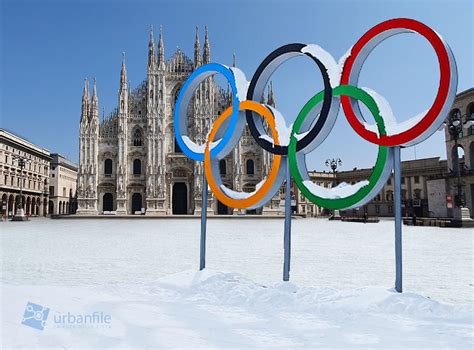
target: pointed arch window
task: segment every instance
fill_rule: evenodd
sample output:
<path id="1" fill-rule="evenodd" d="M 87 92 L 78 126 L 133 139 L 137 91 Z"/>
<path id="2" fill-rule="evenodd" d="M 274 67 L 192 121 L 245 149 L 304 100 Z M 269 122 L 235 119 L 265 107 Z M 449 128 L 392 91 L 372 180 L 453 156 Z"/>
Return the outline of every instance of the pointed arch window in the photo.
<path id="1" fill-rule="evenodd" d="M 133 135 L 133 145 L 136 146 L 143 146 L 143 139 L 141 130 L 138 128 L 136 128 Z"/>
<path id="2" fill-rule="evenodd" d="M 110 159 L 106 159 L 104 163 L 104 175 L 108 175 L 108 176 L 112 175 L 112 160 Z"/>
<path id="3" fill-rule="evenodd" d="M 222 159 L 222 161 L 221 159 L 219 163 L 220 173 L 222 175 L 226 175 L 226 160 Z"/>
<path id="4" fill-rule="evenodd" d="M 177 100 L 178 99 L 180 90 L 181 90 L 181 86 L 178 86 L 175 91 L 174 96 L 174 100 L 175 104 Z"/>
<path id="5" fill-rule="evenodd" d="M 183 153 L 180 147 L 176 138 L 175 136 L 174 141 L 174 152 L 177 153 Z"/>
<path id="6" fill-rule="evenodd" d="M 135 159 L 133 162 L 133 174 L 136 175 L 140 175 L 141 173 L 141 160 L 139 159 Z"/>
<path id="7" fill-rule="evenodd" d="M 254 175 L 255 171 L 254 166 L 254 161 L 252 159 L 248 159 L 246 162 L 246 174 L 250 175 Z"/>

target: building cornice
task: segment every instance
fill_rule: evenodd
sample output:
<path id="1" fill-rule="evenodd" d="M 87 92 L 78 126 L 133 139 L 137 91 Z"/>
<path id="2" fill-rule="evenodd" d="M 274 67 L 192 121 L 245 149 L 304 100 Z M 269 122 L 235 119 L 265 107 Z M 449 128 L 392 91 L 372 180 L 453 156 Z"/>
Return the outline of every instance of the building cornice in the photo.
<path id="1" fill-rule="evenodd" d="M 13 146 L 21 149 L 29 153 L 33 153 L 38 156 L 49 161 L 52 159 L 49 150 L 45 148 L 40 147 L 25 139 L 13 133 L 2 128 L 0 128 L 0 140 Z"/>
<path id="2" fill-rule="evenodd" d="M 461 98 L 472 93 L 473 95 L 474 93 L 474 87 L 472 87 L 470 88 L 465 90 L 461 92 L 456 95 L 456 99 Z"/>

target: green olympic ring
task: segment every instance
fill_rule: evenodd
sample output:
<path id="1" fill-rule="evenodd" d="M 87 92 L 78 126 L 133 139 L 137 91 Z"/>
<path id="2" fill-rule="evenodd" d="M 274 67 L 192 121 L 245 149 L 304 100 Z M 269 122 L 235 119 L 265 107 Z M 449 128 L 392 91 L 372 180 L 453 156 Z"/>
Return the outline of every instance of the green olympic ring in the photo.
<path id="1" fill-rule="evenodd" d="M 299 112 L 298 116 L 293 125 L 288 152 L 289 163 L 292 176 L 300 190 L 308 200 L 322 207 L 334 210 L 339 209 L 345 209 L 358 207 L 366 203 L 368 198 L 373 198 L 382 188 L 390 176 L 392 169 L 393 153 L 390 147 L 379 146 L 377 160 L 374 168 L 368 180 L 360 184 L 359 188 L 355 191 L 351 190 L 344 194 L 344 189 L 334 189 L 329 190 L 312 183 L 307 183 L 310 181 L 305 160 L 306 155 L 302 152 L 297 153 L 297 144 L 298 140 L 297 136 L 307 116 L 324 98 L 324 91 L 321 91 L 310 99 Z M 359 100 L 367 107 L 374 117 L 380 135 L 386 135 L 385 124 L 376 102 L 368 93 L 361 89 L 350 85 L 339 85 L 333 89 L 333 96 L 340 96 L 344 95 Z M 323 195 L 324 192 L 331 193 L 335 193 L 336 195 Z M 300 167 L 305 170 L 302 176 L 300 171 Z M 340 190 L 340 195 L 336 194 Z"/>

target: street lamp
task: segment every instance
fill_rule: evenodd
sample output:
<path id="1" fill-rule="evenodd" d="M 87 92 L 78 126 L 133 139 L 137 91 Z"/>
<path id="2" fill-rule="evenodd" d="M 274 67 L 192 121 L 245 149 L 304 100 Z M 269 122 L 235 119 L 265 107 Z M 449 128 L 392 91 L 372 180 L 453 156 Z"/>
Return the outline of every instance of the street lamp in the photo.
<path id="1" fill-rule="evenodd" d="M 337 186 L 336 185 L 336 169 L 340 166 L 342 165 L 342 160 L 338 158 L 334 159 L 334 158 L 332 159 L 327 159 L 325 163 L 326 166 L 331 168 L 333 173 L 333 187 Z"/>
<path id="2" fill-rule="evenodd" d="M 331 168 L 333 173 L 333 178 L 332 187 L 335 187 L 337 183 L 336 180 L 336 169 L 340 166 L 342 165 L 342 160 L 338 158 L 334 159 L 334 158 L 330 159 L 327 159 L 325 163 L 326 166 Z M 339 210 L 334 210 L 331 217 L 330 216 L 330 220 L 339 220 L 341 219 L 340 215 Z"/>
<path id="3" fill-rule="evenodd" d="M 459 110 L 457 110 L 449 116 L 447 124 L 448 129 L 449 133 L 453 139 L 455 144 L 455 154 L 454 154 L 456 162 L 453 167 L 455 166 L 454 172 L 457 177 L 457 186 L 456 205 L 461 208 L 464 207 L 464 200 L 462 192 L 461 169 L 460 167 L 458 149 L 458 142 L 459 136 L 462 131 L 463 127 L 464 127 L 473 121 L 469 120 L 464 123 L 462 121 L 462 116 Z"/>
<path id="4" fill-rule="evenodd" d="M 31 160 L 24 157 L 18 155 L 14 155 L 12 158 L 13 162 L 17 162 L 18 165 L 20 169 L 20 199 L 18 204 L 17 205 L 17 210 L 13 218 L 12 217 L 12 221 L 27 221 L 28 219 L 25 215 L 25 213 L 23 207 L 23 198 L 22 194 L 23 184 L 23 170 L 27 164 L 31 163 Z"/>

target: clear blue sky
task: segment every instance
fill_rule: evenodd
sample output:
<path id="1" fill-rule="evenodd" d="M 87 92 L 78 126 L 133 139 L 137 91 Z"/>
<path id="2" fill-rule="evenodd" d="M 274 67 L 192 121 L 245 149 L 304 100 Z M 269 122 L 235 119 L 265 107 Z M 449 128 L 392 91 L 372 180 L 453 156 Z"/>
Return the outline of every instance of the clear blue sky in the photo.
<path id="1" fill-rule="evenodd" d="M 84 77 L 97 78 L 100 110 L 104 107 L 107 115 L 116 105 L 122 50 L 126 51 L 128 74 L 133 86 L 145 79 L 149 27 L 163 24 L 166 56 L 170 57 L 178 45 L 189 57 L 193 56 L 194 28 L 200 25 L 202 45 L 204 24 L 209 26 L 212 61 L 230 65 L 233 51 L 237 53 L 237 66 L 243 70 L 249 79 L 262 59 L 278 46 L 291 42 L 314 43 L 323 47 L 338 60 L 369 28 L 386 19 L 397 17 L 410 17 L 421 21 L 435 29 L 450 45 L 457 60 L 459 75 L 458 92 L 474 86 L 473 69 L 473 1 L 228 1 L 123 1 L 3 1 L 1 5 L 1 125 L 55 152 L 59 152 L 78 162 L 78 138 L 81 98 Z M 439 75 L 434 52 L 420 36 L 404 34 L 389 39 L 375 50 L 364 65 L 359 85 L 370 87 L 386 97 L 399 120 L 404 120 L 426 109 L 435 95 Z M 309 60 L 302 57 L 286 63 L 273 77 L 277 107 L 288 120 L 292 119 L 307 100 L 322 88 L 321 77 Z M 309 156 L 308 167 L 323 170 L 325 158 L 340 157 L 344 163 L 343 169 L 373 166 L 378 148 L 361 139 L 350 127 L 341 113 L 336 126 L 323 145 Z M 417 158 L 436 156 L 445 158 L 444 135 L 440 131 L 416 149 Z M 402 151 L 403 159 L 413 159 L 416 151 L 412 148 Z"/>

